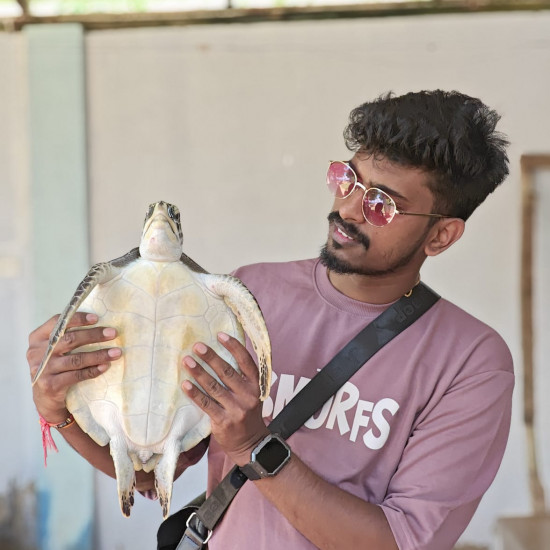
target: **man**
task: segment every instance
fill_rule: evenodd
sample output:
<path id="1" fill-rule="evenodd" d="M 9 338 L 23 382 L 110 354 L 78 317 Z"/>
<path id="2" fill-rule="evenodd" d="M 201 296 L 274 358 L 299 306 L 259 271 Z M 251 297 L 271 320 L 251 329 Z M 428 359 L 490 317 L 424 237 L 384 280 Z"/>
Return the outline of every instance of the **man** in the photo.
<path id="1" fill-rule="evenodd" d="M 210 549 L 368 549 L 450 550 L 468 523 L 499 467 L 509 431 L 513 377 L 512 361 L 506 345 L 492 329 L 443 299 L 363 366 L 324 407 L 288 440 L 292 458 L 275 475 L 244 484 L 209 543 Z M 210 365 L 225 385 L 220 385 L 189 355 L 181 366 L 191 372 L 204 391 L 186 382 L 181 389 L 212 418 L 212 435 L 209 448 L 209 489 L 213 488 L 233 465 L 245 466 L 251 459 L 251 451 L 270 434 L 265 424 L 362 328 L 418 283 L 424 259 L 444 252 L 462 236 L 465 220 L 507 175 L 506 140 L 494 130 L 499 117 L 478 100 L 458 93 L 436 91 L 407 94 L 401 97 L 383 96 L 352 111 L 345 134 L 347 145 L 355 153 L 349 162 L 330 162 L 326 181 L 336 200 L 329 216 L 329 236 L 318 260 L 248 266 L 235 272 L 255 295 L 264 314 L 273 346 L 273 392 L 263 406 L 258 401 L 257 368 L 249 352 L 233 339 L 221 333 L 218 337 L 239 363 L 242 376 L 226 366 L 224 361 L 200 342 L 192 350 Z M 97 327 L 68 333 L 33 392 L 37 409 L 50 423 L 61 422 L 68 416 L 63 401 L 68 386 L 83 378 L 98 376 L 121 351 L 112 349 L 62 356 L 86 343 L 107 342 L 115 336 L 114 329 Z M 112 462 L 107 449 L 96 446 L 75 424 L 60 431 L 72 446 L 98 468 L 113 476 Z M 31 334 L 28 356 L 31 372 L 35 372 L 54 324 L 54 318 Z M 198 459 L 206 444 L 181 456 L 178 472 Z M 97 318 L 79 313 L 72 322 L 73 327 L 95 324 Z M 139 473 L 137 487 L 143 491 L 152 488 L 152 479 Z"/>

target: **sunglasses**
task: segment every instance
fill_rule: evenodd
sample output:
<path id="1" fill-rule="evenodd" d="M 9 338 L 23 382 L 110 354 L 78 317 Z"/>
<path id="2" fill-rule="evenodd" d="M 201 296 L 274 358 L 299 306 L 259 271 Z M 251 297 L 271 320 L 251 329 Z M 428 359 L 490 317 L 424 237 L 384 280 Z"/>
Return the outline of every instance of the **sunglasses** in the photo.
<path id="1" fill-rule="evenodd" d="M 375 187 L 368 188 L 357 180 L 358 178 L 350 163 L 342 161 L 330 161 L 329 167 L 327 173 L 327 185 L 330 192 L 338 199 L 344 199 L 348 197 L 358 188 L 362 189 L 364 193 L 362 203 L 362 212 L 365 219 L 369 224 L 378 227 L 382 227 L 387 225 L 394 219 L 395 215 L 403 215 L 422 216 L 438 218 L 449 218 L 450 216 L 435 214 L 430 214 L 407 212 L 397 210 L 396 204 L 392 197 L 385 192 Z"/>

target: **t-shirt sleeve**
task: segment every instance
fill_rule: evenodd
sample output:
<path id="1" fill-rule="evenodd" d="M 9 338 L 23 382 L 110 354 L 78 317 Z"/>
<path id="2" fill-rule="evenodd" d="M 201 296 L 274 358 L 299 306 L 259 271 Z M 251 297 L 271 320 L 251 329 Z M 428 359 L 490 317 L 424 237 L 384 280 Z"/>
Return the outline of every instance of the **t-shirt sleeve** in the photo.
<path id="1" fill-rule="evenodd" d="M 431 409 L 420 413 L 403 453 L 399 466 L 391 480 L 382 507 L 395 537 L 400 550 L 450 550 L 470 521 L 484 493 L 493 481 L 501 462 L 509 432 L 511 412 L 511 399 L 514 383 L 512 361 L 506 346 L 503 342 L 496 356 L 500 358 L 500 369 L 483 371 L 483 367 L 495 366 L 490 346 L 473 359 L 481 368 L 475 369 L 476 374 L 459 377 Z"/>

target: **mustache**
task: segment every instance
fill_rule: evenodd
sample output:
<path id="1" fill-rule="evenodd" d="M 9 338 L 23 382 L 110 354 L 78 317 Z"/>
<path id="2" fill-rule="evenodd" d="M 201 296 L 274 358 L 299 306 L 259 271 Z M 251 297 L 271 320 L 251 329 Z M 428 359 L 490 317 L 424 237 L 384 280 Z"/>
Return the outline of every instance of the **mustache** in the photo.
<path id="1" fill-rule="evenodd" d="M 370 239 L 359 231 L 356 226 L 345 221 L 341 217 L 338 211 L 331 211 L 327 217 L 329 223 L 337 223 L 344 231 L 346 233 L 361 244 L 362 244 L 365 249 L 368 249 L 370 245 Z"/>

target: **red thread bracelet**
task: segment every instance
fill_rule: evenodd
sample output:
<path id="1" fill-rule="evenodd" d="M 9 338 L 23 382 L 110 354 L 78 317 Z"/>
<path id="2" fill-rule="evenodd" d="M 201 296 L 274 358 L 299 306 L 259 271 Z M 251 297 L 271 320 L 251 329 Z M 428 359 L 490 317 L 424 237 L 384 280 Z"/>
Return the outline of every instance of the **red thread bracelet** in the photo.
<path id="1" fill-rule="evenodd" d="M 51 428 L 63 429 L 69 426 L 75 422 L 74 416 L 71 414 L 62 422 L 58 424 L 56 423 L 51 423 L 45 420 L 43 416 L 39 412 L 39 420 L 41 428 L 43 449 L 44 451 L 44 463 L 47 467 L 47 457 L 48 449 L 51 449 L 58 453 L 58 449 L 53 438 L 51 434 Z"/>

